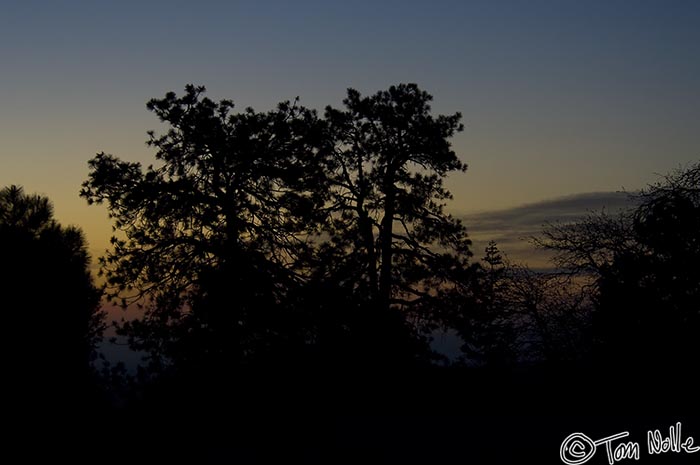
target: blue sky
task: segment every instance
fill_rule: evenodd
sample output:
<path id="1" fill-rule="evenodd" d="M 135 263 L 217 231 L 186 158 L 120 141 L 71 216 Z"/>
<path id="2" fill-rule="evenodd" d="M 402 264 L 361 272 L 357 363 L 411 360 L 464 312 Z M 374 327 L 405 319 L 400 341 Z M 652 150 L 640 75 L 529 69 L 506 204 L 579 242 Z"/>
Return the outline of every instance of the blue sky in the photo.
<path id="1" fill-rule="evenodd" d="M 110 232 L 105 210 L 88 206 L 76 195 L 87 174 L 87 160 L 102 150 L 126 159 L 149 161 L 153 153 L 144 145 L 147 129 L 160 129 L 157 120 L 145 110 L 145 101 L 190 83 L 205 84 L 213 98 L 232 98 L 240 108 L 268 109 L 281 100 L 300 96 L 305 105 L 321 109 L 328 104 L 338 105 L 348 86 L 367 94 L 400 82 L 415 82 L 435 96 L 434 111 L 444 113 L 462 111 L 467 129 L 453 140 L 456 151 L 471 167 L 466 174 L 450 178 L 449 185 L 456 197 L 452 209 L 463 214 L 508 208 L 567 195 L 640 188 L 660 174 L 700 158 L 700 1 L 470 1 L 304 2 L 139 2 L 1 1 L 0 17 L 0 186 L 15 183 L 53 198 L 60 221 L 83 226 L 94 249 L 104 249 Z"/>

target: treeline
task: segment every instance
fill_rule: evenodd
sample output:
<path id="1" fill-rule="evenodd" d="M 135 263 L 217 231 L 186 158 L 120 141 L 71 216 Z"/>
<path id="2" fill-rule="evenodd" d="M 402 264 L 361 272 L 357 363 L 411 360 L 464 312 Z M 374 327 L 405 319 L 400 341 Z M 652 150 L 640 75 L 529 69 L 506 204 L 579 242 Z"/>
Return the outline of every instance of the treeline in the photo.
<path id="1" fill-rule="evenodd" d="M 78 229 L 60 227 L 53 219 L 49 201 L 10 186 L 0 193 L 0 244 L 2 248 L 4 297 L 19 346 L 31 347 L 16 366 L 27 383 L 52 393 L 67 369 L 71 379 L 107 404 L 118 398 L 128 411 L 191 412 L 203 406 L 241 413 L 250 407 L 241 396 L 281 408 L 329 394 L 336 395 L 335 407 L 343 404 L 341 392 L 363 393 L 365 401 L 381 392 L 383 382 L 400 389 L 382 393 L 396 398 L 416 393 L 407 380 L 423 386 L 449 380 L 445 403 L 458 398 L 462 387 L 487 379 L 493 371 L 554 369 L 556 377 L 571 367 L 606 370 L 622 364 L 641 368 L 698 366 L 700 310 L 700 163 L 687 167 L 636 194 L 629 210 L 616 214 L 597 212 L 576 223 L 550 224 L 534 243 L 555 252 L 554 270 L 545 274 L 508 261 L 494 242 L 475 259 L 465 225 L 444 210 L 452 196 L 443 183 L 447 176 L 467 170 L 448 142 L 462 127 L 460 114 L 432 115 L 429 94 L 412 84 L 400 84 L 367 97 L 350 88 L 341 108 L 327 107 L 322 116 L 294 100 L 262 114 L 250 108 L 236 114 L 232 101 L 215 102 L 204 96 L 204 87 L 187 86 L 184 95 L 169 93 L 147 105 L 168 128 L 164 134 L 149 133 L 156 160 L 148 167 L 103 153 L 89 161 L 90 173 L 80 194 L 89 203 L 106 204 L 115 230 L 111 248 L 100 261 L 107 287 L 98 290 L 90 277 L 84 240 Z M 100 294 L 123 305 L 141 305 L 142 317 L 117 325 L 133 349 L 148 355 L 135 377 L 97 368 L 95 350 L 106 324 L 99 305 Z M 463 343 L 461 356 L 451 360 L 433 350 L 432 338 L 441 331 L 459 335 Z M 481 394 L 493 400 L 489 383 Z M 439 394 L 424 402 L 440 403 Z M 331 376 L 342 381 L 326 384 Z"/>

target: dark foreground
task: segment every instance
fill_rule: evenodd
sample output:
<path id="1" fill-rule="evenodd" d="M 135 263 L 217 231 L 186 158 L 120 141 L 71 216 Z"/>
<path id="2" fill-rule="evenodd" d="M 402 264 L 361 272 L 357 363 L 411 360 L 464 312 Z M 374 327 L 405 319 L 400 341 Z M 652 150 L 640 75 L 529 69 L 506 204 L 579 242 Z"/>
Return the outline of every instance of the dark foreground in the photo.
<path id="1" fill-rule="evenodd" d="M 630 436 L 618 442 L 639 442 L 639 463 L 696 464 L 700 453 L 672 452 L 649 455 L 646 432 L 658 429 L 664 438 L 669 436 L 669 427 L 682 423 L 681 441 L 692 435 L 700 445 L 700 421 L 696 369 L 660 368 L 644 370 L 622 367 L 603 371 L 571 366 L 567 367 L 533 367 L 507 371 L 428 369 L 422 371 L 325 374 L 321 370 L 267 373 L 249 373 L 231 380 L 202 375 L 195 379 L 172 379 L 150 386 L 118 407 L 94 395 L 58 405 L 33 406 L 19 412 L 13 404 L 6 454 L 17 455 L 21 463 L 181 463 L 205 464 L 276 463 L 360 464 L 365 463 L 409 464 L 469 464 L 560 463 L 560 445 L 571 433 L 582 432 L 593 441 L 626 431 Z M 586 464 L 608 464 L 604 445 L 599 445 L 594 456 Z"/>

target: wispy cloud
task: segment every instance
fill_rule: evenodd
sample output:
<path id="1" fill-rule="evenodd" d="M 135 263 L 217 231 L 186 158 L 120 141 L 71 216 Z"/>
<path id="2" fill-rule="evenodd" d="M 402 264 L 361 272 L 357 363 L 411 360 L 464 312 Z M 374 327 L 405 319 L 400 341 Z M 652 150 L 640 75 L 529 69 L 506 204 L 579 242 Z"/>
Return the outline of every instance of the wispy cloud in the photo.
<path id="1" fill-rule="evenodd" d="M 590 212 L 604 210 L 612 213 L 630 207 L 632 201 L 628 193 L 620 192 L 597 192 L 580 194 L 547 200 L 503 210 L 482 212 L 463 216 L 463 220 L 474 243 L 473 249 L 476 256 L 480 258 L 489 240 L 497 241 L 500 249 L 508 255 L 513 261 L 524 262 L 535 268 L 547 268 L 549 257 L 545 252 L 535 249 L 528 239 L 539 234 L 547 223 L 577 221 Z"/>

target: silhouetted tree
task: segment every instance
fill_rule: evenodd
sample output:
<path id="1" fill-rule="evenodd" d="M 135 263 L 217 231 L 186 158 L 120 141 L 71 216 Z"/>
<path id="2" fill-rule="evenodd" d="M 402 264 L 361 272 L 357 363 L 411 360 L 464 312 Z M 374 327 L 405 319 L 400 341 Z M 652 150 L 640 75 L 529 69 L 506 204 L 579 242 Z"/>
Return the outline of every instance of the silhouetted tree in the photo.
<path id="1" fill-rule="evenodd" d="M 695 359 L 700 353 L 697 336 L 700 326 L 700 273 L 697 265 L 700 260 L 700 163 L 678 171 L 632 197 L 634 207 L 615 216 L 604 212 L 592 214 L 578 223 L 551 225 L 538 244 L 556 252 L 557 263 L 566 269 L 587 275 L 592 280 L 597 308 L 593 322 L 598 353 L 612 362 L 623 360 L 647 365 L 658 362 L 664 366 L 685 360 Z"/>
<path id="2" fill-rule="evenodd" d="M 103 329 L 103 314 L 99 305 L 101 292 L 94 285 L 89 271 L 90 263 L 84 238 L 80 230 L 74 227 L 62 227 L 53 219 L 53 207 L 47 198 L 36 195 L 26 195 L 21 187 L 11 186 L 0 190 L 0 286 L 2 286 L 3 340 L 7 362 L 3 367 L 3 378 L 10 389 L 24 403 L 20 408 L 32 409 L 53 408 L 69 405 L 75 411 L 95 394 L 95 381 L 92 366 Z"/>
<path id="3" fill-rule="evenodd" d="M 331 198 L 329 228 L 330 239 L 320 251 L 327 262 L 326 273 L 339 275 L 364 298 L 364 309 L 370 309 L 370 318 L 375 328 L 381 328 L 379 337 L 389 342 L 391 332 L 405 325 L 405 318 L 414 309 L 426 310 L 431 299 L 444 283 L 451 271 L 465 266 L 471 244 L 460 221 L 444 212 L 445 202 L 453 197 L 443 186 L 444 178 L 452 171 L 465 171 L 466 167 L 451 149 L 448 139 L 463 128 L 460 114 L 432 116 L 429 104 L 433 97 L 413 84 L 402 84 L 363 98 L 356 90 L 349 88 L 343 111 L 328 107 L 326 113 L 334 149 L 327 159 Z M 395 312 L 401 307 L 403 314 Z"/>
<path id="4" fill-rule="evenodd" d="M 463 356 L 462 361 L 467 364 L 481 364 L 502 366 L 513 363 L 519 358 L 512 309 L 506 291 L 508 280 L 509 265 L 494 241 L 490 241 L 486 248 L 484 257 L 473 268 L 473 272 L 468 276 L 469 280 L 460 287 L 456 287 L 451 290 L 452 298 L 442 303 L 448 316 L 446 325 L 455 329 L 464 342 L 462 346 Z"/>
<path id="5" fill-rule="evenodd" d="M 151 100 L 147 107 L 170 127 L 165 135 L 157 136 L 151 131 L 149 145 L 156 149 L 157 166 L 143 167 L 100 152 L 90 163 L 90 174 L 80 194 L 91 203 L 106 202 L 117 233 L 112 240 L 113 248 L 102 261 L 112 297 L 120 297 L 123 304 L 146 300 L 147 307 L 143 321 L 132 323 L 127 329 L 140 348 L 185 361 L 205 352 L 210 360 L 225 352 L 228 361 L 258 352 L 289 329 L 289 320 L 279 305 L 291 287 L 301 279 L 311 246 L 315 213 L 324 200 L 319 164 L 313 162 L 325 134 L 315 112 L 287 102 L 264 114 L 248 108 L 243 113 L 231 113 L 234 104 L 226 99 L 217 103 L 202 96 L 205 88 L 189 85 L 181 98 L 170 92 L 164 98 Z"/>
<path id="6" fill-rule="evenodd" d="M 590 314 L 590 301 L 579 283 L 568 274 L 557 271 L 535 271 L 523 265 L 513 263 L 501 253 L 495 242 L 491 241 L 486 248 L 484 257 L 470 268 L 466 281 L 446 292 L 442 303 L 445 326 L 453 328 L 464 341 L 462 363 L 469 365 L 479 365 L 505 367 L 524 362 L 554 362 L 580 359 L 587 354 L 590 344 L 586 343 Z"/>

